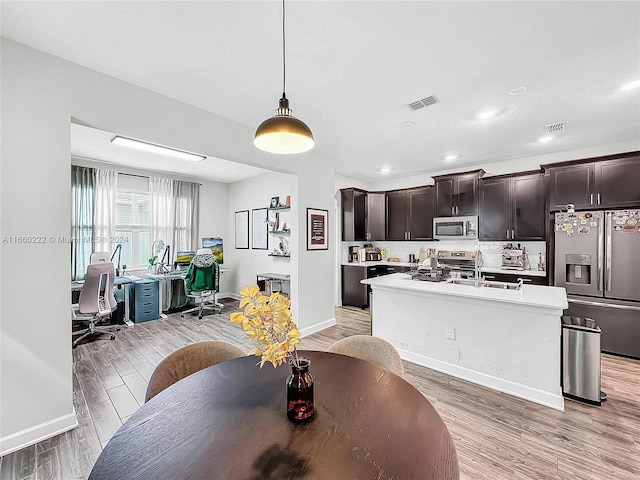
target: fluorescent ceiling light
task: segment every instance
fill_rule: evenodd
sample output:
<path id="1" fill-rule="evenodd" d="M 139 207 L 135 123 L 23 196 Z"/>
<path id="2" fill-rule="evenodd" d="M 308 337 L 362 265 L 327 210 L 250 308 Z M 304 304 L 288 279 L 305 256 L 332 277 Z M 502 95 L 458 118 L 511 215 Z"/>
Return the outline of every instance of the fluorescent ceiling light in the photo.
<path id="1" fill-rule="evenodd" d="M 543 143 L 551 141 L 554 138 L 551 136 L 543 136 L 537 139 L 538 142 Z"/>
<path id="2" fill-rule="evenodd" d="M 631 90 L 640 87 L 640 80 L 635 80 L 624 84 L 621 88 L 621 90 Z"/>
<path id="3" fill-rule="evenodd" d="M 179 159 L 191 161 L 199 161 L 204 160 L 206 156 L 196 154 L 172 148 L 124 137 L 120 136 L 116 136 L 110 141 L 115 145 L 123 146 L 136 149 L 141 151 L 173 157 Z"/>

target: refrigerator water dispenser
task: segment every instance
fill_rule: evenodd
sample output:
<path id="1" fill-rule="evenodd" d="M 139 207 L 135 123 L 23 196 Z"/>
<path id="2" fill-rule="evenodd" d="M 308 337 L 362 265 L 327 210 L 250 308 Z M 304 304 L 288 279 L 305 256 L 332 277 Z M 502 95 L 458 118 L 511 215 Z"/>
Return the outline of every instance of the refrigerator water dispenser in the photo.
<path id="1" fill-rule="evenodd" d="M 566 267 L 566 277 L 565 279 L 567 283 L 580 284 L 591 284 L 591 255 L 579 254 L 567 254 L 565 263 Z"/>

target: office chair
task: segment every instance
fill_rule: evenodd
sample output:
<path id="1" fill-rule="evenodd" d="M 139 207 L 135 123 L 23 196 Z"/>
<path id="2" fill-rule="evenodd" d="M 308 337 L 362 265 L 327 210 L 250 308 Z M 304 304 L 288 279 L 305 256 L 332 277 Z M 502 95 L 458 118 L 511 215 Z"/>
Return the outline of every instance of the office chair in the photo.
<path id="1" fill-rule="evenodd" d="M 119 330 L 120 326 L 99 326 L 98 323 L 110 317 L 112 313 L 116 308 L 117 303 L 113 293 L 115 272 L 113 264 L 107 259 L 107 263 L 95 263 L 88 265 L 84 283 L 81 290 L 78 304 L 72 306 L 72 321 L 87 323 L 87 328 L 72 332 L 72 336 L 81 335 L 72 343 L 73 349 L 87 336 L 97 333 L 111 333 L 111 340 L 116 339 L 113 330 Z"/>
<path id="2" fill-rule="evenodd" d="M 194 308 L 181 312 L 181 317 L 188 313 L 198 311 L 198 318 L 202 319 L 204 309 L 212 309 L 216 314 L 222 311 L 223 305 L 217 302 L 217 294 L 219 290 L 219 266 L 211 250 L 206 247 L 197 251 L 189 266 L 185 279 L 185 291 L 188 297 L 194 299 L 198 305 Z"/>
<path id="3" fill-rule="evenodd" d="M 341 354 L 357 358 L 373 363 L 401 377 L 404 377 L 404 368 L 403 363 L 396 349 L 389 343 L 381 338 L 365 335 L 354 335 L 340 340 L 331 345 L 326 351 L 328 352 Z"/>
<path id="4" fill-rule="evenodd" d="M 145 396 L 145 403 L 171 385 L 186 377 L 207 367 L 221 363 L 228 360 L 245 356 L 244 352 L 235 346 L 223 341 L 204 341 L 182 347 L 170 354 L 157 365 L 150 379 Z"/>
<path id="5" fill-rule="evenodd" d="M 107 263 L 111 262 L 109 253 L 107 252 L 93 252 L 90 256 L 90 264 L 105 263 Z"/>

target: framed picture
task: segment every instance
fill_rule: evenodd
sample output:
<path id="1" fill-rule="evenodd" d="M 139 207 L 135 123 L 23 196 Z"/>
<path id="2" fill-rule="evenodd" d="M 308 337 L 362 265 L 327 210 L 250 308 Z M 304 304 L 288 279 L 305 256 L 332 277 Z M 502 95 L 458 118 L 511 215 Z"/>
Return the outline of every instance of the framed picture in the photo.
<path id="1" fill-rule="evenodd" d="M 272 197 L 270 203 L 270 208 L 275 208 L 279 206 L 279 198 L 277 195 L 276 197 Z"/>
<path id="2" fill-rule="evenodd" d="M 252 249 L 266 250 L 268 248 L 267 229 L 268 226 L 267 221 L 267 216 L 268 208 L 252 209 Z"/>
<path id="3" fill-rule="evenodd" d="M 247 210 L 235 212 L 235 249 L 249 249 L 249 211 Z"/>
<path id="4" fill-rule="evenodd" d="M 307 250 L 328 250 L 328 210 L 317 209 L 311 208 L 307 208 Z"/>
<path id="5" fill-rule="evenodd" d="M 207 248 L 211 249 L 212 253 L 216 259 L 218 264 L 223 264 L 224 257 L 223 250 L 223 239 L 220 237 L 209 237 L 207 238 L 202 238 L 202 248 Z"/>

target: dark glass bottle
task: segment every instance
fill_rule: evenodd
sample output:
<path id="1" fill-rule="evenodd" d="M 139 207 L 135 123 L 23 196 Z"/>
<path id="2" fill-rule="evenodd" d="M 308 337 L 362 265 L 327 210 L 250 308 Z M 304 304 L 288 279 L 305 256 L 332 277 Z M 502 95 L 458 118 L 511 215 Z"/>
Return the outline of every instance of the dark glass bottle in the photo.
<path id="1" fill-rule="evenodd" d="M 315 411 L 314 408 L 314 383 L 313 378 L 309 371 L 310 360 L 306 358 L 299 358 L 299 360 L 290 360 L 291 372 L 287 379 L 287 416 L 290 421 L 297 424 L 308 423 L 313 419 Z"/>

